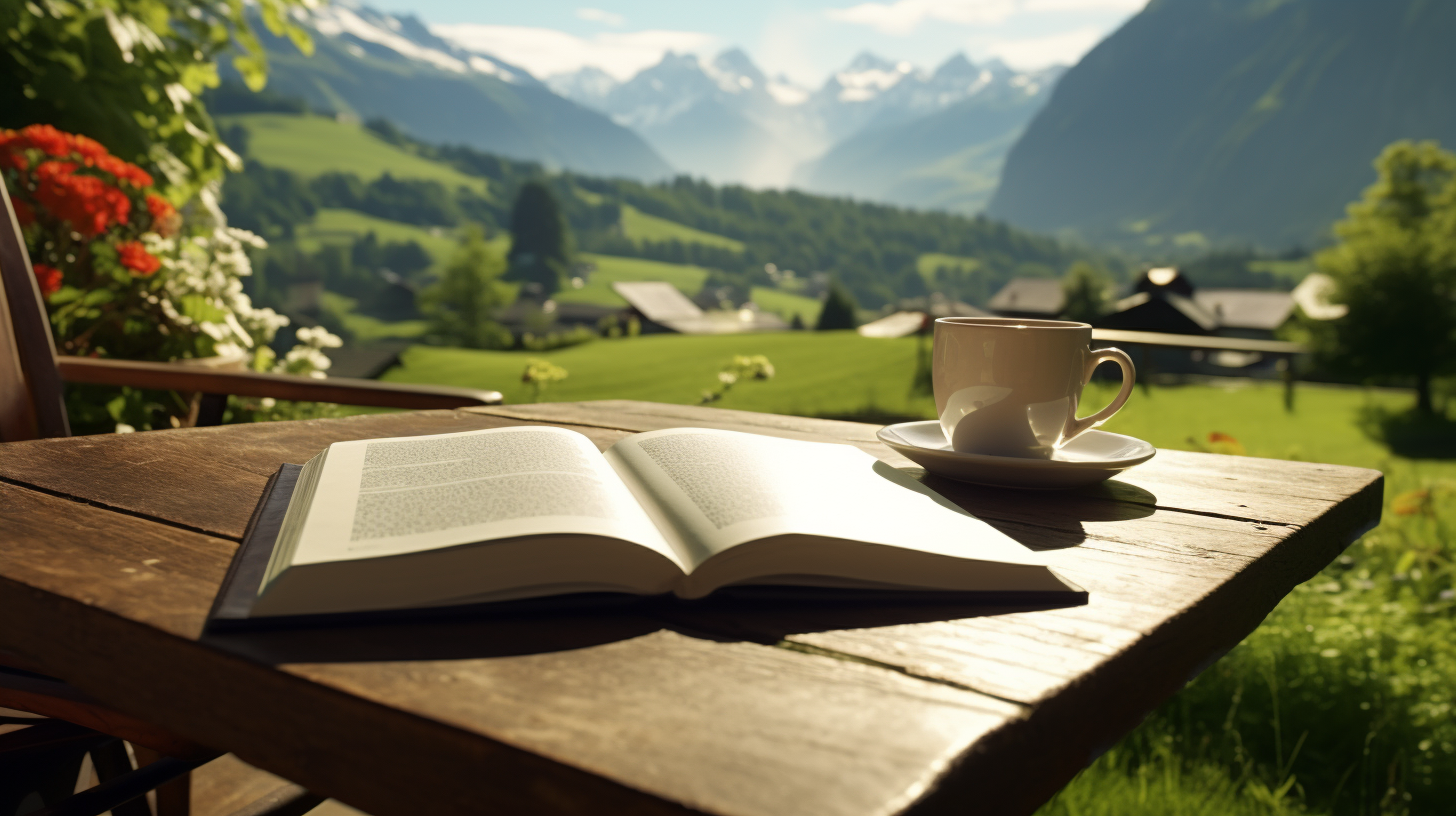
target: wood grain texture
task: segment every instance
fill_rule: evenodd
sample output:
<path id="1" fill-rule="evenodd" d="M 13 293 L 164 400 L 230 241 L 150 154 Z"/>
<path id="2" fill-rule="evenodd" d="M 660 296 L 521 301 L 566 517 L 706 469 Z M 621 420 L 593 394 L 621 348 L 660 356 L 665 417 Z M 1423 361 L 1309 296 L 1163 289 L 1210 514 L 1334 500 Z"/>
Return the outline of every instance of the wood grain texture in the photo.
<path id="1" fill-rule="evenodd" d="M 898 466 L 907 465 L 873 439 L 874 426 L 636 402 L 517 406 L 25 443 L 0 447 L 0 536 L 18 545 L 0 553 L 0 618 L 32 623 L 0 634 L 0 647 L 69 680 L 102 701 L 380 816 L 418 811 L 420 790 L 432 791 L 432 813 L 478 813 L 483 789 L 502 812 L 704 812 L 724 814 L 949 812 L 1028 813 L 1156 705 L 1249 632 L 1292 586 L 1310 577 L 1380 515 L 1380 474 L 1351 468 L 1169 452 L 1105 485 L 1055 496 L 961 485 L 918 474 L 928 485 L 1028 546 L 1044 550 L 1057 569 L 1089 590 L 1092 602 L 1075 608 L 1017 610 L 924 604 L 832 606 L 732 602 L 666 603 L 630 610 L 198 639 L 207 607 L 267 476 L 282 461 L 303 461 L 331 441 L 543 422 L 575 427 L 603 448 L 630 432 L 665 427 L 702 426 L 855 444 Z"/>
<path id="2" fill-rule="evenodd" d="M 345 378 L 315 379 L 291 375 L 182 366 L 166 363 L 61 356 L 56 361 L 61 377 L 69 382 L 191 392 L 405 409 L 439 409 L 498 404 L 503 399 L 498 391 L 445 386 L 403 384 Z"/>

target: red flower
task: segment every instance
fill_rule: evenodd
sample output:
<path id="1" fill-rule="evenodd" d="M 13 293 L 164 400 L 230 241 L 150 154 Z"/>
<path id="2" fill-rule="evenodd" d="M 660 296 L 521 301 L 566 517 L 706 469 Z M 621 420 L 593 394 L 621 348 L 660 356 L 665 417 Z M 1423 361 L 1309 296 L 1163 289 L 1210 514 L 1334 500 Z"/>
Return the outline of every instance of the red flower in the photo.
<path id="1" fill-rule="evenodd" d="M 49 125 L 38 124 L 25 127 L 19 133 L 26 146 L 38 148 L 49 155 L 57 157 L 69 156 L 73 150 L 73 137 Z"/>
<path id="2" fill-rule="evenodd" d="M 35 172 L 39 183 L 35 199 L 56 218 L 69 222 L 73 229 L 87 237 L 98 235 L 112 224 L 124 224 L 130 217 L 131 201 L 123 192 L 94 176 L 74 175 L 77 165 L 70 162 L 47 161 L 41 164 Z"/>
<path id="3" fill-rule="evenodd" d="M 5 147 L 0 147 L 0 161 L 19 171 L 25 171 L 29 166 L 29 161 L 21 145 L 16 144 L 7 151 Z"/>
<path id="4" fill-rule="evenodd" d="M 62 273 L 55 268 L 42 264 L 34 264 L 33 269 L 42 295 L 48 298 L 62 287 Z"/>
<path id="5" fill-rule="evenodd" d="M 146 204 L 152 217 L 155 222 L 159 222 L 164 221 L 172 217 L 176 212 L 174 207 L 165 199 L 155 194 L 148 194 L 146 197 Z"/>
<path id="6" fill-rule="evenodd" d="M 154 273 L 160 268 L 161 262 L 159 258 L 147 252 L 141 243 L 137 241 L 128 241 L 117 244 L 116 248 L 119 254 L 121 264 L 132 270 L 135 276 L 148 276 Z"/>
<path id="7" fill-rule="evenodd" d="M 150 187 L 153 183 L 153 178 L 139 167 L 111 155 L 104 155 L 94 160 L 95 167 L 114 176 L 119 181 L 123 181 L 139 188 Z"/>
<path id="8" fill-rule="evenodd" d="M 14 208 L 18 222 L 22 228 L 27 227 L 35 222 L 35 214 L 33 208 L 26 202 L 17 198 L 11 197 L 11 202 Z"/>
<path id="9" fill-rule="evenodd" d="M 90 166 L 104 157 L 109 157 L 109 153 L 105 147 L 98 142 L 88 137 L 79 134 L 71 137 L 73 151 L 81 156 L 84 161 Z"/>

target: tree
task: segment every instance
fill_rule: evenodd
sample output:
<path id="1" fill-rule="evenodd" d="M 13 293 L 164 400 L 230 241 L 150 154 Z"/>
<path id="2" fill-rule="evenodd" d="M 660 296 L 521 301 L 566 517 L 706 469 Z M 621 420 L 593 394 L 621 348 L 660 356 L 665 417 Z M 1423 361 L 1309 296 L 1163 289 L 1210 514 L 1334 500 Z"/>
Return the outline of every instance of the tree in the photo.
<path id="1" fill-rule="evenodd" d="M 119 157 L 160 170 L 177 204 L 237 164 L 237 157 L 221 140 L 201 100 L 202 91 L 219 85 L 215 60 L 222 51 L 235 48 L 233 63 L 253 90 L 262 89 L 266 79 L 266 56 L 247 19 L 248 9 L 256 8 L 269 31 L 290 38 L 304 54 L 313 51 L 307 33 L 288 16 L 303 0 L 260 0 L 255 4 L 191 0 L 52 0 L 32 3 L 0 2 L 0 128 L 42 123 L 95 138 Z"/>
<path id="2" fill-rule="evenodd" d="M 511 334 L 493 320 L 495 311 L 505 304 L 505 295 L 498 281 L 504 269 L 503 261 L 491 251 L 479 227 L 468 227 L 440 280 L 422 294 L 422 306 L 432 319 L 434 333 L 446 343 L 468 348 L 502 348 L 511 345 Z"/>
<path id="3" fill-rule="evenodd" d="M 857 305 L 853 297 L 837 280 L 830 284 L 818 322 L 815 328 L 820 331 L 856 328 L 858 324 L 856 316 Z"/>
<path id="4" fill-rule="evenodd" d="M 1320 269 L 1334 278 L 1336 288 L 1332 301 L 1346 305 L 1349 312 L 1318 335 L 1330 362 L 1362 376 L 1413 376 L 1417 386 L 1417 411 L 1432 414 L 1432 378 L 1456 370 L 1456 155 L 1441 149 L 1437 143 L 1401 141 L 1387 147 L 1375 163 L 1379 180 L 1347 208 L 1347 218 L 1334 226 L 1339 243 L 1315 256 Z"/>
<path id="5" fill-rule="evenodd" d="M 1105 275 L 1099 270 L 1086 261 L 1077 261 L 1072 264 L 1062 282 L 1065 299 L 1062 317 L 1068 320 L 1091 323 L 1107 313 L 1107 291 L 1108 285 Z"/>
<path id="6" fill-rule="evenodd" d="M 544 300 L 560 289 L 565 279 L 570 257 L 569 232 L 556 200 L 546 184 L 532 181 L 523 185 L 513 205 L 510 225 L 512 241 L 508 256 L 509 270 L 505 279 L 524 283 Z"/>

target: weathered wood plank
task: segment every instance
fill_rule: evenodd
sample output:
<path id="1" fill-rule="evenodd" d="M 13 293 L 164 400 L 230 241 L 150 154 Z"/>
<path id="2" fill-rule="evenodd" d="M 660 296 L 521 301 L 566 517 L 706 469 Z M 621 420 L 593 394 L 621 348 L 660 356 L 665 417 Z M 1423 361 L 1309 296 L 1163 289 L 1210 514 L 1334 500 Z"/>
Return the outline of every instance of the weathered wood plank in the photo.
<path id="1" fill-rule="evenodd" d="M 0 633 L 5 647 L 108 704 L 203 743 L 223 745 L 246 760 L 381 816 L 418 812 L 418 790 L 433 792 L 432 813 L 476 813 L 485 788 L 504 810 L 677 812 L 683 807 L 725 814 L 766 814 L 793 811 L 852 814 L 895 810 L 980 737 L 1021 714 L 1020 707 L 956 688 L 850 662 L 746 643 L 706 640 L 664 630 L 660 621 L 629 613 L 356 628 L 195 641 L 233 543 L 3 484 L 0 488 L 0 536 L 11 545 L 0 556 L 0 618 L 29 623 Z"/>

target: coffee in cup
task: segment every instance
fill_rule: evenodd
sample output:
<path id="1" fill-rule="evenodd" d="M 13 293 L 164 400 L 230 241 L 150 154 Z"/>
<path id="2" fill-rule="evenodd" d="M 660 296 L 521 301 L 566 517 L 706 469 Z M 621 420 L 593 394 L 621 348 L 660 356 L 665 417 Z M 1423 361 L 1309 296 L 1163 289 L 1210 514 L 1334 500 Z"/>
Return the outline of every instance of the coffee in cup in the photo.
<path id="1" fill-rule="evenodd" d="M 937 415 L 950 447 L 957 452 L 1047 459 L 1069 440 L 1107 420 L 1121 408 L 1130 395 L 1136 377 L 1130 356 L 1116 348 L 1090 349 L 1092 326 L 1079 322 L 1009 318 L 948 317 L 935 320 L 932 373 Z M 1104 361 L 1116 362 L 1122 370 L 1122 388 L 1108 406 L 1084 419 L 1076 416 L 1083 388 L 1097 366 Z"/>

